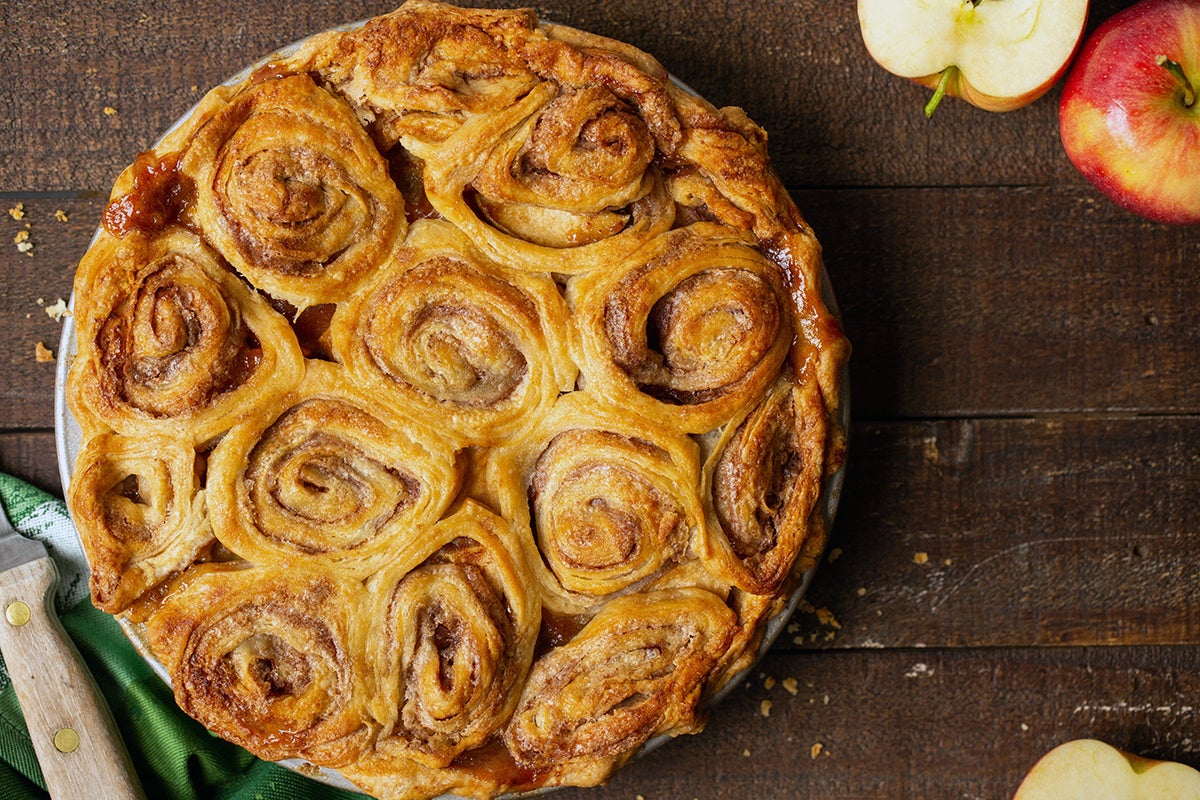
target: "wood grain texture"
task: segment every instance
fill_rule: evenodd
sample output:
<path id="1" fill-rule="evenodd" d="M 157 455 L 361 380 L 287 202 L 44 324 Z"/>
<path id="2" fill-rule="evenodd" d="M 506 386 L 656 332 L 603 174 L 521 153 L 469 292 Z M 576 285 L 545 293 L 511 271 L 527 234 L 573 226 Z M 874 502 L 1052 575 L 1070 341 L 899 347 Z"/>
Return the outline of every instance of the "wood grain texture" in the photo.
<path id="1" fill-rule="evenodd" d="M 1145 223 L 1073 186 L 1011 189 L 803 190 L 794 195 L 823 242 L 827 264 L 855 352 L 851 362 L 854 417 L 871 419 L 1019 415 L 1097 411 L 1169 414 L 1200 412 L 1200 253 L 1200 239 L 1193 231 Z M 37 341 L 57 351 L 61 325 L 46 315 L 44 307 L 69 296 L 74 266 L 86 248 L 104 204 L 96 195 L 12 195 L 5 208 L 24 206 L 23 221 L 0 215 L 0 235 L 10 239 L 30 224 L 31 255 L 0 246 L 0 324 L 11 334 L 6 367 L 18 380 L 0 383 L 6 426 L 52 427 L 53 365 L 34 362 Z M 930 227 L 930 219 L 947 220 L 945 225 Z M 68 221 L 54 218 L 61 209 Z"/>
<path id="2" fill-rule="evenodd" d="M 1128 750 L 1196 765 L 1200 663 L 1195 647 L 1132 647 L 1128 648 L 896 649 L 772 655 L 763 661 L 748 683 L 716 709 L 704 733 L 681 738 L 625 768 L 604 789 L 555 793 L 569 800 L 727 800 L 791 799 L 894 800 L 969 798 L 1008 800 L 1026 772 L 1042 754 L 1066 739 L 1094 736 Z"/>
<path id="3" fill-rule="evenodd" d="M 37 360 L 38 342 L 57 357 L 63 323 L 46 312 L 60 301 L 69 302 L 75 269 L 94 232 L 103 205 L 98 197 L 67 194 L 6 197 L 0 200 L 0 302 L 0 327 L 6 338 L 2 357 L 4 380 L 0 380 L 0 430 L 52 429 L 55 363 Z M 15 246 L 14 238 L 23 231 L 33 248 L 22 254 Z M 56 217 L 56 211 L 66 216 L 65 222 Z M 21 219 L 13 219 L 14 210 Z"/>
<path id="4" fill-rule="evenodd" d="M 932 189 L 796 192 L 796 199 L 822 241 L 832 281 L 843 308 L 847 333 L 856 347 L 851 366 L 856 418 L 979 416 L 1097 411 L 1200 412 L 1200 301 L 1200 240 L 1195 231 L 1146 223 L 1081 189 L 1028 187 L 1005 189 Z"/>
<path id="5" fill-rule="evenodd" d="M 0 470 L 19 477 L 23 480 L 57 497 L 63 496 L 55 452 L 54 432 L 47 431 L 20 431 L 0 432 Z"/>
<path id="6" fill-rule="evenodd" d="M 54 562 L 44 557 L 7 569 L 0 577 L 0 606 L 5 618 L 0 620 L 0 645 L 48 790 L 54 800 L 89 800 L 98 797 L 114 800 L 142 800 L 146 799 L 110 711 L 75 647 L 52 611 L 53 591 L 58 579 Z M 25 613 L 8 613 L 14 604 Z"/>
<path id="7" fill-rule="evenodd" d="M 854 3 L 816 0 L 766 0 L 754 3 L 657 0 L 612 0 L 604 3 L 551 0 L 532 5 L 542 17 L 627 41 L 657 56 L 668 69 L 717 104 L 743 106 L 771 135 L 773 160 L 786 183 L 793 186 L 937 186 L 1082 184 L 1057 143 L 1057 90 L 1036 104 L 1010 114 L 990 114 L 959 102 L 947 103 L 931 123 L 921 112 L 929 91 L 884 72 L 870 58 L 859 36 Z M 321 29 L 391 10 L 397 3 L 377 0 L 324 4 L 293 3 L 284 14 L 270 0 L 229 0 L 218 6 L 178 1 L 149 4 L 126 0 L 107 0 L 99 7 L 79 0 L 54 3 L 7 3 L 0 6 L 0 26 L 19 34 L 9 38 L 5 80 L 0 86 L 0 116 L 9 122 L 0 143 L 0 186 L 8 191 L 107 190 L 119 171 L 197 100 L 203 91 L 276 49 Z M 1127 2 L 1097 0 L 1092 18 L 1099 21 Z M 40 154 L 35 163 L 20 157 L 29 151 Z M 478 5 L 513 5 L 493 0 Z"/>
<path id="8" fill-rule="evenodd" d="M 1200 540 L 1200 418 L 1193 416 L 1152 418 L 1086 416 L 1042 419 L 974 419 L 860 424 L 854 427 L 844 498 L 827 556 L 808 594 L 810 606 L 778 644 L 839 648 L 1020 646 L 1027 645 L 1200 644 L 1200 556 L 1195 543 Z"/>
<path id="9" fill-rule="evenodd" d="M 819 236 L 855 351 L 851 365 L 854 424 L 845 492 L 826 558 L 798 615 L 751 677 L 715 711 L 707 732 L 668 744 L 617 774 L 607 788 L 556 792 L 566 800 L 761 800 L 765 798 L 1009 798 L 1031 764 L 1060 741 L 1089 735 L 1141 754 L 1200 766 L 1200 229 L 1149 224 L 1114 207 L 1076 175 L 1058 140 L 1057 89 L 1025 110 L 994 115 L 948 100 L 930 122 L 920 113 L 929 91 L 877 68 L 861 44 L 852 1 L 544 0 L 533 5 L 543 17 L 631 42 L 657 56 L 672 72 L 717 104 L 740 104 L 769 131 L 774 164 Z M 7 79 L 0 84 L 0 211 L 23 204 L 23 220 L 0 213 L 0 326 L 8 345 L 0 366 L 0 469 L 60 494 L 52 435 L 54 365 L 33 360 L 38 340 L 57 352 L 60 327 L 43 309 L 68 293 L 115 175 L 215 83 L 280 46 L 325 27 L 389 10 L 395 3 L 372 0 L 281 7 L 261 0 L 133 2 L 0 3 L 0 24 L 13 33 L 0 53 Z M 1091 28 L 1134 0 L 1094 0 Z M 13 239 L 27 229 L 33 255 L 18 252 Z"/>

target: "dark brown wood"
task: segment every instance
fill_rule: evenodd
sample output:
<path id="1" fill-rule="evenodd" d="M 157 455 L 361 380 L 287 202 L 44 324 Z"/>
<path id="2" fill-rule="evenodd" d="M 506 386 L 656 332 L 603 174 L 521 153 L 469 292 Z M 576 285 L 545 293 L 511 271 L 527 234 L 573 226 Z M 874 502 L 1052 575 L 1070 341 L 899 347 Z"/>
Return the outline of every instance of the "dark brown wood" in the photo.
<path id="1" fill-rule="evenodd" d="M 742 689 L 717 708 L 705 733 L 677 740 L 628 767 L 601 790 L 561 792 L 571 800 L 736 800 L 775 798 L 859 800 L 911 800 L 915 798 L 977 798 L 1009 800 L 1025 773 L 1042 754 L 1066 739 L 1095 737 L 1137 752 L 1199 765 L 1195 741 L 1197 700 L 1200 695 L 1200 662 L 1195 648 L 1031 648 L 991 650 L 887 649 L 769 656 Z M 795 696 L 782 682 L 795 679 Z M 763 701 L 770 702 L 769 716 L 763 716 Z"/>
<path id="2" fill-rule="evenodd" d="M 58 357 L 64 316 L 47 314 L 61 301 L 69 302 L 75 269 L 95 230 L 102 204 L 100 197 L 65 194 L 11 195 L 0 198 L 0 329 L 5 333 L 4 370 L 0 386 L 0 430 L 36 428 L 48 429 L 54 426 L 53 408 L 55 363 L 37 361 L 38 343 Z M 24 231 L 28 236 L 25 242 L 33 247 L 22 254 L 12 240 Z"/>
<path id="3" fill-rule="evenodd" d="M 914 422 L 862 423 L 854 427 L 843 503 L 825 563 L 821 564 L 804 608 L 776 647 L 889 648 L 1161 643 L 1200 645 L 1200 554 L 1195 545 L 1200 539 L 1200 417 L 1104 417 L 1090 415 L 1039 419 L 969 419 Z"/>
<path id="4" fill-rule="evenodd" d="M 18 431 L 0 433 L 0 471 L 14 475 L 55 496 L 62 497 L 62 490 L 55 452 L 54 434 L 50 431 Z"/>
<path id="5" fill-rule="evenodd" d="M 1195 231 L 1146 223 L 1080 188 L 1014 188 L 799 191 L 795 198 L 822 240 L 833 284 L 843 307 L 847 332 L 856 347 L 851 367 L 856 418 L 983 416 L 1085 411 L 1200 412 L 1200 239 Z"/>
<path id="6" fill-rule="evenodd" d="M 1007 114 L 989 114 L 959 102 L 945 104 L 931 123 L 921 113 L 929 91 L 884 72 L 872 62 L 859 36 L 854 2 L 818 0 L 767 0 L 752 3 L 655 0 L 614 0 L 602 3 L 549 0 L 535 5 L 543 17 L 628 41 L 657 56 L 668 69 L 719 105 L 741 105 L 771 133 L 774 162 L 787 183 L 796 186 L 873 186 L 1082 184 L 1058 145 L 1057 91 L 1035 105 Z M 276 49 L 321 29 L 390 10 L 399 2 L 295 3 L 283 14 L 271 0 L 228 0 L 217 7 L 187 2 L 149 4 L 127 0 L 110 0 L 101 14 L 85 0 L 66 0 L 54 3 L 5 3 L 0 9 L 0 23 L 6 31 L 22 32 L 6 40 L 6 74 L 0 90 L 0 117 L 8 121 L 0 141 L 0 186 L 9 191 L 106 190 L 119 171 L 197 100 L 203 91 Z M 1126 2 L 1094 2 L 1093 18 L 1099 21 Z M 19 156 L 31 152 L 39 154 L 33 162 Z M 479 5 L 514 5 L 494 0 Z"/>
<path id="7" fill-rule="evenodd" d="M 1092 736 L 1137 753 L 1200 764 L 1200 231 L 1149 224 L 1116 208 L 1080 179 L 1063 154 L 1057 133 L 1058 90 L 1017 113 L 991 114 L 948 100 L 930 122 L 919 111 L 929 91 L 888 74 L 870 61 L 859 36 L 853 1 L 546 0 L 535 5 L 542 17 L 623 39 L 655 54 L 671 71 L 717 104 L 740 104 L 769 131 L 774 163 L 824 244 L 827 264 L 855 350 L 851 368 L 854 422 L 844 495 L 827 554 L 799 612 L 765 659 L 714 713 L 706 733 L 671 742 L 627 767 L 605 788 L 556 792 L 565 800 L 761 800 L 765 798 L 1007 798 L 1039 755 L 1066 739 Z M 280 46 L 327 26 L 387 11 L 391 0 L 280 5 L 264 1 L 0 3 L 5 80 L 0 85 L 0 212 L 22 204 L 22 220 L 0 213 L 0 469 L 60 495 L 53 432 L 54 364 L 34 360 L 37 341 L 58 353 L 61 324 L 44 311 L 68 293 L 115 175 L 215 83 Z M 1095 0 L 1092 27 L 1133 0 Z M 32 256 L 18 252 L 14 237 L 27 230 Z"/>
<path id="8" fill-rule="evenodd" d="M 854 417 L 870 419 L 981 416 L 1090 411 L 1193 414 L 1200 410 L 1200 251 L 1194 231 L 1148 224 L 1074 186 L 1001 189 L 802 190 L 795 197 L 823 242 L 828 267 L 855 350 L 851 368 Z M 45 402 L 53 378 L 53 367 L 33 360 L 37 340 L 56 350 L 60 326 L 44 314 L 44 306 L 69 295 L 74 266 L 91 237 L 104 203 L 98 195 L 12 195 L 4 208 L 22 204 L 26 215 L 20 222 L 0 213 L 0 245 L 29 224 L 31 254 L 20 254 L 13 245 L 0 247 L 0 317 L 14 344 L 7 357 L 23 379 L 0 386 L 8 426 L 52 427 L 51 407 Z M 67 222 L 54 218 L 61 209 Z"/>

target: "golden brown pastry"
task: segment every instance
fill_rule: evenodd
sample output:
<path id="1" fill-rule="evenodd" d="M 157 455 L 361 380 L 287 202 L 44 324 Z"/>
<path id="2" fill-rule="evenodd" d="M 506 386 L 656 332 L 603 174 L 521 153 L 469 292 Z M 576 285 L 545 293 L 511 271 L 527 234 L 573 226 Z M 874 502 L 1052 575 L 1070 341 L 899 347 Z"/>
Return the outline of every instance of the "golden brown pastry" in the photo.
<path id="1" fill-rule="evenodd" d="M 168 436 L 149 434 L 134 438 L 107 432 L 91 438 L 79 455 L 69 488 L 69 498 L 92 571 L 89 582 L 94 605 L 113 614 L 125 610 L 148 590 L 189 565 L 215 541 L 205 515 L 204 494 L 197 484 L 195 451 L 189 444 Z"/>
<path id="2" fill-rule="evenodd" d="M 454 452 L 415 419 L 392 414 L 364 394 L 355 392 L 340 366 L 314 360 L 300 386 L 274 404 L 262 404 L 223 437 L 208 460 L 209 516 L 216 536 L 231 552 L 253 563 L 315 567 L 351 574 L 361 579 L 377 572 L 416 544 L 414 540 L 439 519 L 457 492 L 459 475 Z"/>
<path id="3" fill-rule="evenodd" d="M 566 334 L 569 312 L 551 277 L 507 269 L 481 255 L 462 232 L 442 221 L 419 220 L 397 255 L 380 265 L 370 285 L 340 307 L 330 326 L 335 348 L 359 384 L 370 387 L 377 397 L 403 411 L 432 416 L 447 437 L 459 436 L 464 444 L 497 445 L 544 414 L 558 395 L 573 388 L 578 371 L 567 350 Z"/>
<path id="4" fill-rule="evenodd" d="M 385 257 L 406 227 L 402 197 L 388 174 L 386 163 L 349 108 L 301 74 L 264 75 L 233 97 L 228 105 L 211 114 L 195 133 L 177 164 L 181 181 L 194 185 L 195 197 L 185 215 L 253 286 L 302 310 L 310 305 L 341 300 Z"/>
<path id="5" fill-rule="evenodd" d="M 297 340 L 288 322 L 231 271 L 197 233 L 172 225 L 150 234 L 135 230 L 124 237 L 102 236 L 85 256 L 76 275 L 82 301 L 75 315 L 79 356 L 73 361 L 69 396 L 74 413 L 86 435 L 109 431 L 138 436 L 153 432 L 200 445 L 224 431 L 244 408 L 288 390 L 299 381 L 305 370 Z"/>
<path id="6" fill-rule="evenodd" d="M 779 266 L 755 249 L 756 240 L 711 223 L 698 222 L 656 238 L 616 270 L 597 270 L 571 283 L 571 298 L 580 332 L 578 350 L 583 372 L 593 378 L 590 386 L 620 407 L 636 409 L 653 418 L 667 417 L 684 432 L 701 433 L 713 430 L 753 402 L 779 375 L 795 334 L 789 322 L 787 287 Z"/>
<path id="7" fill-rule="evenodd" d="M 531 532 L 538 557 L 532 561 L 532 577 L 539 583 L 543 607 L 556 615 L 593 615 L 609 596 L 642 588 L 661 579 L 700 550 L 693 538 L 703 525 L 703 505 L 700 497 L 699 452 L 697 444 L 671 427 L 633 415 L 586 392 L 575 392 L 562 396 L 546 418 L 506 446 L 494 450 L 487 471 L 487 486 L 498 495 L 501 512 Z"/>
<path id="8" fill-rule="evenodd" d="M 91 562 L 93 601 L 126 619 L 169 673 L 179 706 L 214 731 L 266 759 L 303 758 L 387 800 L 424 800 L 447 792 L 479 799 L 546 786 L 599 784 L 656 736 L 698 732 L 712 697 L 758 657 L 768 621 L 783 611 L 824 547 L 832 481 L 843 460 L 842 377 L 849 348 L 828 305 L 818 243 L 768 164 L 765 134 L 738 109 L 715 109 L 673 81 L 650 56 L 619 42 L 538 21 L 531 11 L 476 10 L 415 0 L 349 31 L 325 32 L 204 98 L 191 115 L 118 178 L 97 240 L 81 262 L 75 288 L 78 352 L 68 378 L 68 402 L 84 433 L 68 498 Z"/>
<path id="9" fill-rule="evenodd" d="M 405 561 L 379 573 L 370 583 L 377 609 L 375 637 L 379 685 L 373 703 L 376 717 L 384 726 L 375 750 L 380 759 L 400 755 L 433 767 L 446 767 L 462 752 L 481 745 L 498 730 L 511 711 L 531 664 L 540 622 L 540 608 L 534 588 L 525 584 L 528 568 L 525 550 L 509 522 L 468 500 L 463 506 L 433 527 L 423 544 L 434 551 L 415 566 Z"/>
<path id="10" fill-rule="evenodd" d="M 547 772 L 556 782 L 588 785 L 599 783 L 654 734 L 694 732 L 700 724 L 697 711 L 706 675 L 725 651 L 737 619 L 719 597 L 698 588 L 687 588 L 613 598 L 573 639 L 536 662 L 515 712 L 504 733 L 504 741 L 520 766 Z"/>
<path id="11" fill-rule="evenodd" d="M 303 569 L 211 564 L 192 570 L 173 590 L 147 625 L 149 645 L 171 673 L 175 696 L 181 708 L 217 734 L 272 760 L 296 755 L 334 766 L 352 762 L 372 740 L 375 726 L 364 708 L 374 689 L 366 664 L 368 620 L 354 611 L 364 602 L 362 584 Z"/>

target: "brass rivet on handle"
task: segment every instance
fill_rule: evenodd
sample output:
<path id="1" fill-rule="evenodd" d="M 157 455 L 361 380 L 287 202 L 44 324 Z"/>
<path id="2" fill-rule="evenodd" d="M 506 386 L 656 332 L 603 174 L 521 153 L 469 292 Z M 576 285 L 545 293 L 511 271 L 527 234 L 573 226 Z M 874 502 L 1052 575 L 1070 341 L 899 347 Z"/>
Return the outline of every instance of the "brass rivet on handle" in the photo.
<path id="1" fill-rule="evenodd" d="M 22 601 L 17 600 L 8 604 L 5 609 L 5 619 L 12 625 L 18 627 L 22 626 L 29 622 L 31 615 L 30 607 Z"/>
<path id="2" fill-rule="evenodd" d="M 79 747 L 80 741 L 78 733 L 69 727 L 65 727 L 56 732 L 53 740 L 55 748 L 59 751 L 65 753 L 69 753 L 73 752 Z"/>

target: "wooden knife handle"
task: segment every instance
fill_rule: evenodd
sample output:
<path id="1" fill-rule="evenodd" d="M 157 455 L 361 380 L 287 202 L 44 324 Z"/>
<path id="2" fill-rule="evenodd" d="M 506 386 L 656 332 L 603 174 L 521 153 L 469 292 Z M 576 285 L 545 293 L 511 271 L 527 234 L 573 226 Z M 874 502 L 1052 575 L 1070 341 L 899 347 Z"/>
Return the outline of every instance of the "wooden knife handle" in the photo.
<path id="1" fill-rule="evenodd" d="M 0 584 L 0 646 L 52 800 L 141 800 L 145 797 L 110 712 L 93 679 L 53 611 L 53 589 L 57 583 L 57 569 L 51 560 L 45 557 L 6 571 Z"/>

